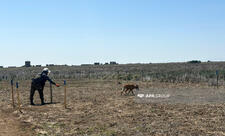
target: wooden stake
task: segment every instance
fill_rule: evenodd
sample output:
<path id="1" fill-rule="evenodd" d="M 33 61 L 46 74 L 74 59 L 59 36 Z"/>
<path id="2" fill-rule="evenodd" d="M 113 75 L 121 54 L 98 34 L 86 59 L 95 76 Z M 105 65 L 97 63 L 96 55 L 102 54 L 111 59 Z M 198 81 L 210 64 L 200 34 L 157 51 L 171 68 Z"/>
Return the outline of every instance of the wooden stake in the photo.
<path id="1" fill-rule="evenodd" d="M 219 87 L 218 83 L 219 77 L 219 71 L 217 69 L 216 73 L 217 77 L 217 90 Z"/>
<path id="2" fill-rule="evenodd" d="M 66 93 L 66 80 L 64 80 L 64 107 L 67 108 L 66 99 L 67 95 L 66 97 L 67 94 Z"/>
<path id="3" fill-rule="evenodd" d="M 19 92 L 19 88 L 18 90 L 19 86 L 18 82 L 16 82 L 16 89 L 17 95 L 18 105 L 18 109 L 21 113 L 21 109 L 20 111 L 21 107 L 20 108 L 21 105 Z"/>
<path id="4" fill-rule="evenodd" d="M 13 80 L 11 80 L 11 90 L 12 100 L 12 104 L 13 108 L 15 108 L 14 99 L 14 91 L 13 84 Z"/>
<path id="5" fill-rule="evenodd" d="M 53 103 L 53 99 L 52 90 L 52 84 L 50 82 L 50 93 L 51 105 Z"/>

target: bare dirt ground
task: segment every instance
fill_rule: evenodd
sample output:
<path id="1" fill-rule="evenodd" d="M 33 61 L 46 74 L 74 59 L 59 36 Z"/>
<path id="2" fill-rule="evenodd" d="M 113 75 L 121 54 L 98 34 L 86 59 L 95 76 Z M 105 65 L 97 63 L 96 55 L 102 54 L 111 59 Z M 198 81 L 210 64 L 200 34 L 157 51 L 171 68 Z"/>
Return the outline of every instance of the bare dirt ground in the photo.
<path id="1" fill-rule="evenodd" d="M 19 121 L 18 120 L 18 119 L 10 114 L 6 113 L 5 114 L 2 110 L 0 113 L 0 136 L 29 136 L 33 134 L 33 132 L 32 132 L 27 124 L 23 122 Z"/>
<path id="2" fill-rule="evenodd" d="M 63 108 L 63 87 L 58 88 L 54 87 L 53 98 L 54 103 L 42 106 L 38 105 L 41 102 L 37 91 L 35 95 L 35 102 L 36 106 L 29 106 L 29 92 L 30 84 L 28 81 L 20 82 L 20 87 L 22 106 L 22 113 L 19 112 L 11 107 L 10 87 L 8 83 L 0 83 L 0 104 L 1 108 L 0 113 L 0 133 L 4 135 L 12 135 L 16 132 L 16 135 L 61 136 L 87 136 L 91 135 L 96 136 L 100 135 L 105 136 L 122 135 L 126 136 L 130 135 L 139 136 L 143 136 L 147 135 L 158 136 L 169 135 L 174 136 L 179 135 L 190 136 L 194 135 L 211 136 L 225 136 L 225 103 L 219 104 L 173 104 L 151 103 L 136 103 L 133 96 L 120 96 L 120 92 L 121 86 L 117 86 L 116 81 L 67 81 L 68 85 L 67 89 L 68 93 L 68 109 Z M 194 84 L 173 84 L 157 83 L 137 82 L 141 88 L 147 89 L 148 88 L 204 88 L 204 85 Z M 46 85 L 45 92 L 45 101 L 50 102 L 49 93 L 49 87 Z M 57 81 L 61 83 L 63 81 Z"/>

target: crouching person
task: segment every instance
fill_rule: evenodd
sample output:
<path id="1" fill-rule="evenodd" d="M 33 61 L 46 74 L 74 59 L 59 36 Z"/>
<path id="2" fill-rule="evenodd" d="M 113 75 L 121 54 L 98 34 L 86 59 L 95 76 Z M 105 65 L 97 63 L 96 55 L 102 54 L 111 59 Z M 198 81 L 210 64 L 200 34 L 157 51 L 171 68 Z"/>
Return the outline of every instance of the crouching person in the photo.
<path id="1" fill-rule="evenodd" d="M 33 97 L 35 93 L 36 90 L 38 90 L 40 97 L 42 106 L 43 105 L 45 104 L 44 100 L 44 96 L 43 92 L 45 84 L 45 83 L 47 80 L 52 84 L 57 86 L 58 87 L 61 85 L 57 84 L 51 80 L 48 76 L 50 72 L 51 71 L 47 68 L 44 68 L 41 74 L 37 75 L 39 76 L 33 79 L 32 80 L 30 94 L 30 104 L 33 105 L 34 105 L 33 101 Z"/>

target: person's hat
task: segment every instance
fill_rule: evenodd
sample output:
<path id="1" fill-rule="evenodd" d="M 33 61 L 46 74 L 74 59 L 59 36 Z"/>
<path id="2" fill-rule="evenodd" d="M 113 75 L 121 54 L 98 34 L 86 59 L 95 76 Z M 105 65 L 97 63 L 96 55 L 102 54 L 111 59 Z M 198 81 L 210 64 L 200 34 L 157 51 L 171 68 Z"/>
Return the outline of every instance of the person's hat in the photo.
<path id="1" fill-rule="evenodd" d="M 47 72 L 49 75 L 51 71 L 47 68 L 45 68 L 44 67 L 43 72 Z"/>

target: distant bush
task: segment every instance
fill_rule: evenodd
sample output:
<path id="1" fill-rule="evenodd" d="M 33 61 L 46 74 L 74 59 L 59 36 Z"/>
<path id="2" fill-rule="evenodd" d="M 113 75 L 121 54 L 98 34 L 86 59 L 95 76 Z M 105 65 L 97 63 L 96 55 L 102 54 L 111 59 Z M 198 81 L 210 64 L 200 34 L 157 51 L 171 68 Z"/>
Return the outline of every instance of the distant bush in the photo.
<path id="1" fill-rule="evenodd" d="M 191 60 L 193 61 L 188 61 L 188 63 L 196 64 L 197 63 L 201 63 L 201 61 L 197 60 Z"/>

